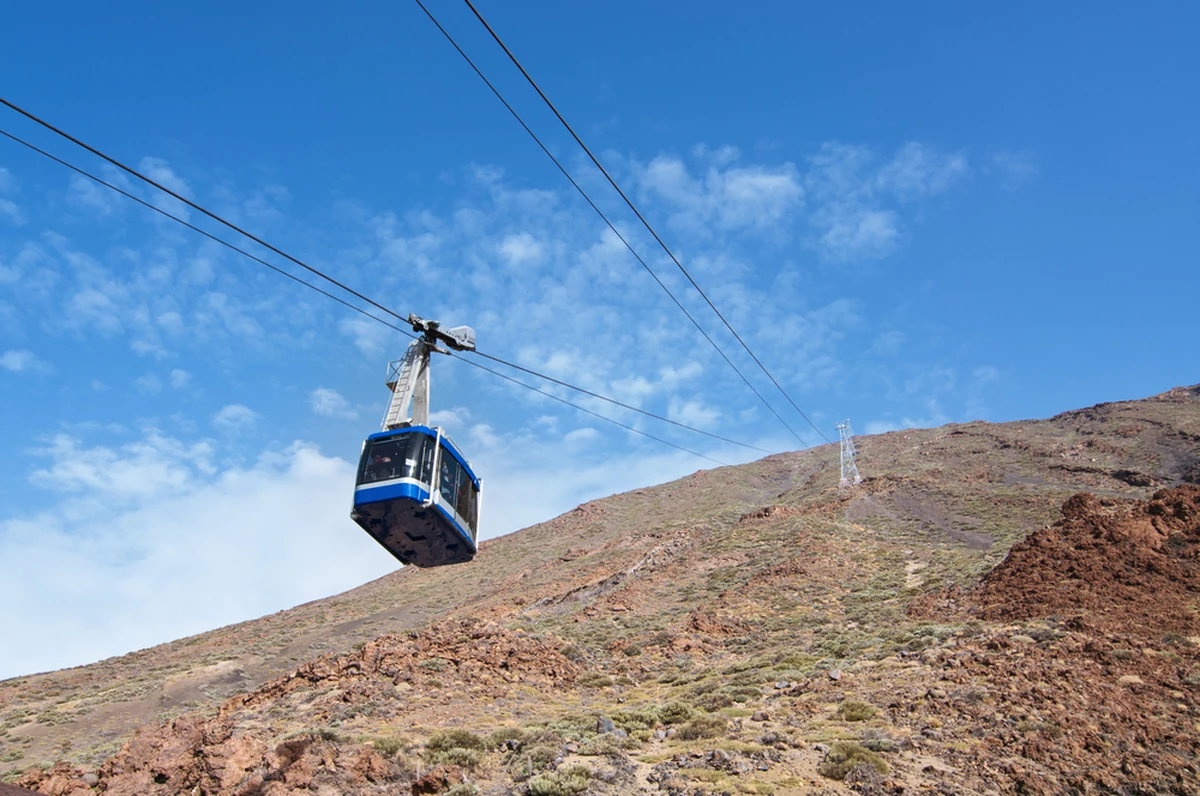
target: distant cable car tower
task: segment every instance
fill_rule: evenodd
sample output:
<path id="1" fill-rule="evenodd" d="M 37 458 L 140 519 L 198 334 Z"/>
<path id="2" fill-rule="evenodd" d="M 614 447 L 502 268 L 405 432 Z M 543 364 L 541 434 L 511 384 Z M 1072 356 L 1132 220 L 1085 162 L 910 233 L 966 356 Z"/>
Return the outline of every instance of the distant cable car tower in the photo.
<path id="1" fill-rule="evenodd" d="M 862 479 L 856 464 L 855 457 L 856 450 L 853 441 L 853 434 L 849 418 L 836 426 L 840 436 L 840 451 L 841 473 L 839 488 L 861 483 Z"/>

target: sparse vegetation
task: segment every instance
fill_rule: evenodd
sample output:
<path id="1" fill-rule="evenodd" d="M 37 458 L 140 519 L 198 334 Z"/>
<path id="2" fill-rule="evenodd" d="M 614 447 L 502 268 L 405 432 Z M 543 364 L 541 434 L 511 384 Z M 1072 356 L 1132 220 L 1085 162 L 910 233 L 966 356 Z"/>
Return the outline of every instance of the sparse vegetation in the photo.
<path id="1" fill-rule="evenodd" d="M 887 764 L 879 754 L 868 749 L 859 743 L 848 741 L 838 741 L 833 743 L 830 750 L 819 766 L 819 773 L 826 778 L 841 780 L 853 769 L 860 764 L 865 764 L 873 768 L 880 774 L 886 774 L 888 770 Z"/>
<path id="2" fill-rule="evenodd" d="M 874 716 L 876 712 L 876 708 L 868 703 L 857 700 L 845 700 L 838 704 L 837 712 L 838 716 L 846 721 L 854 722 L 867 720 Z"/>
<path id="3" fill-rule="evenodd" d="M 561 770 L 544 774 L 540 774 L 530 779 L 528 783 L 528 796 L 571 796 L 587 789 L 592 777 L 591 770 L 584 766 L 570 766 Z"/>
<path id="4" fill-rule="evenodd" d="M 615 683 L 611 676 L 598 672 L 585 672 L 578 676 L 576 681 L 579 686 L 589 688 L 599 688 L 611 686 Z"/>
<path id="5" fill-rule="evenodd" d="M 451 729 L 434 734 L 425 745 L 429 763 L 434 764 L 449 764 L 471 769 L 478 765 L 487 746 L 485 740 L 469 731 L 461 729 Z"/>
<path id="6" fill-rule="evenodd" d="M 728 727 L 728 720 L 722 715 L 706 715 L 696 717 L 679 728 L 677 737 L 682 740 L 693 740 L 718 737 L 724 734 Z"/>
<path id="7" fill-rule="evenodd" d="M 404 746 L 404 741 L 398 737 L 392 736 L 373 738 L 370 742 L 375 750 L 384 755 L 390 757 L 398 755 Z"/>

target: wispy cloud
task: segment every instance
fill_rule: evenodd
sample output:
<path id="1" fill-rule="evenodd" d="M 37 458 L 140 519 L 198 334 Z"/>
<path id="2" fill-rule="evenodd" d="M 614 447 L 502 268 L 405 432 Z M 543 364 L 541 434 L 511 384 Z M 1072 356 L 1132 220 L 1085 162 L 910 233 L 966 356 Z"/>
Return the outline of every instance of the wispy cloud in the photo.
<path id="1" fill-rule="evenodd" d="M 140 392 L 146 394 L 156 394 L 161 392 L 163 388 L 162 381 L 157 374 L 150 373 L 142 376 L 134 381 L 135 388 Z"/>
<path id="2" fill-rule="evenodd" d="M 310 402 L 313 412 L 319 416 L 347 419 L 358 419 L 358 414 L 343 395 L 335 390 L 321 387 L 314 390 L 310 393 Z"/>
<path id="3" fill-rule="evenodd" d="M 107 218 L 118 212 L 124 206 L 120 197 L 108 189 L 98 185 L 94 182 L 81 176 L 72 174 L 66 197 L 67 204 L 77 209 L 91 213 L 101 218 Z"/>
<path id="4" fill-rule="evenodd" d="M 165 159 L 149 156 L 141 158 L 139 165 L 139 170 L 151 179 L 183 197 L 190 199 L 194 198 L 193 192 L 185 180 L 178 175 Z M 160 208 L 186 220 L 190 218 L 189 208 L 181 202 L 159 192 L 155 191 L 151 195 L 153 203 Z"/>
<path id="5" fill-rule="evenodd" d="M 536 266 L 542 261 L 545 253 L 543 245 L 527 232 L 523 232 L 506 236 L 497 244 L 496 248 L 499 255 L 514 269 Z"/>
<path id="6" fill-rule="evenodd" d="M 244 430 L 254 426 L 258 419 L 258 414 L 246 406 L 239 404 L 231 404 L 222 408 L 212 417 L 211 422 L 214 428 L 225 433 L 232 433 Z"/>
<path id="7" fill-rule="evenodd" d="M 880 169 L 876 178 L 880 190 L 890 193 L 902 201 L 913 201 L 945 192 L 970 174 L 965 156 L 958 153 L 942 153 L 928 146 L 915 142 L 908 142 L 903 145 L 893 158 Z"/>
<path id="8" fill-rule="evenodd" d="M 28 350 L 20 349 L 18 350 L 9 350 L 0 355 L 0 368 L 13 373 L 48 373 L 53 371 L 53 365 L 41 359 L 35 354 Z"/>
<path id="9" fill-rule="evenodd" d="M 944 153 L 930 146 L 908 141 L 890 159 L 882 160 L 874 150 L 867 146 L 827 143 L 810 160 L 805 179 L 812 207 L 809 220 L 816 233 L 811 245 L 831 260 L 846 262 L 881 259 L 896 250 L 904 233 L 900 207 L 942 194 L 966 179 L 970 173 L 966 157 L 959 153 Z"/>
<path id="10" fill-rule="evenodd" d="M 0 219 L 3 219 L 16 226 L 23 226 L 26 222 L 25 213 L 17 203 L 7 195 L 17 192 L 16 180 L 8 169 L 0 166 Z"/>
<path id="11" fill-rule="evenodd" d="M 748 229 L 760 231 L 783 224 L 803 207 L 804 190 L 795 164 L 736 166 L 741 154 L 735 148 L 727 147 L 714 152 L 703 147 L 693 151 L 703 161 L 696 173 L 680 158 L 666 155 L 658 156 L 645 165 L 632 164 L 634 178 L 643 199 L 664 203 L 671 209 L 671 225 L 693 234 L 705 234 L 706 230 L 725 231 Z"/>

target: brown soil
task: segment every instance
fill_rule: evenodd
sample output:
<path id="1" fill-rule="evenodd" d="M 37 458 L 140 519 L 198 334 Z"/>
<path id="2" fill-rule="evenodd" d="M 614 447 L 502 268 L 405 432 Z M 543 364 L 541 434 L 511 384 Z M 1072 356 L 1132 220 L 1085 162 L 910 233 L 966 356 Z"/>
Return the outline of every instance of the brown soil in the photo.
<path id="1" fill-rule="evenodd" d="M 988 575 L 971 598 L 980 617 L 994 621 L 1070 615 L 1076 624 L 1083 623 L 1108 631 L 1149 635 L 1171 633 L 1191 636 L 1200 634 L 1200 486 L 1187 485 L 1157 492 L 1150 501 L 1122 500 L 1080 493 L 1065 502 L 1062 521 L 1034 533 L 1012 548 L 1007 558 Z"/>

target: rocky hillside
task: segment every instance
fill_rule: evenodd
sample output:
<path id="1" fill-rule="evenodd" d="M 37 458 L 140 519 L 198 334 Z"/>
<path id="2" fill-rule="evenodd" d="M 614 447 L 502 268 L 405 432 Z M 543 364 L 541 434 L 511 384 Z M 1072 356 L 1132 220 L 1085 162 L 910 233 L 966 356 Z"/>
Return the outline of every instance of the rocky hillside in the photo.
<path id="1" fill-rule="evenodd" d="M 975 423 L 859 438 L 861 485 L 838 491 L 836 449 L 830 446 L 696 474 L 680 481 L 589 503 L 551 521 L 484 544 L 477 562 L 438 570 L 404 570 L 337 597 L 96 665 L 0 682 L 0 756 L 11 783 L 53 794 L 510 793 L 1171 793 L 1200 793 L 1200 488 L 1200 386 L 1141 400 L 1096 406 L 1041 421 Z"/>

